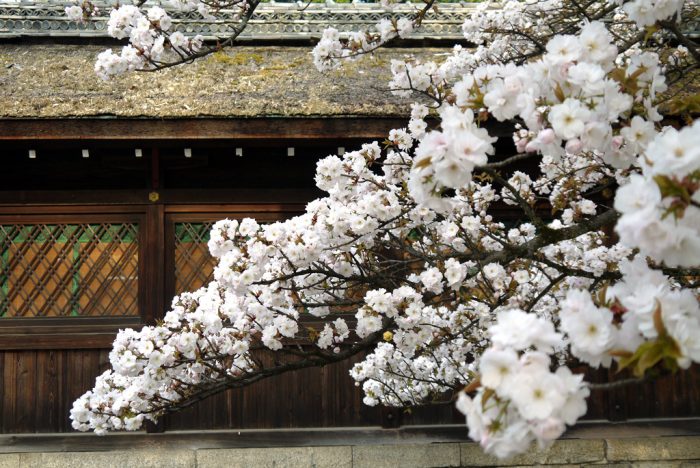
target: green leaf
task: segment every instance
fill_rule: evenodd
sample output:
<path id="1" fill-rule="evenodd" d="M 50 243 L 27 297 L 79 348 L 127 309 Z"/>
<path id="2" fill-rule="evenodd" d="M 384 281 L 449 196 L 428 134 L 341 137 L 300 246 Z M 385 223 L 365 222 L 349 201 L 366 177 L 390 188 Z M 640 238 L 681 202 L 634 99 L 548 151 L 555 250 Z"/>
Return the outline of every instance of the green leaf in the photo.
<path id="1" fill-rule="evenodd" d="M 482 411 L 486 411 L 486 405 L 488 401 L 491 397 L 495 396 L 495 392 L 494 390 L 490 388 L 486 388 L 484 391 L 482 398 Z"/>
<path id="2" fill-rule="evenodd" d="M 662 344 L 657 341 L 654 341 L 649 349 L 641 355 L 634 368 L 633 373 L 637 378 L 642 378 L 647 370 L 655 366 L 658 362 L 662 360 L 664 356 L 664 348 Z"/>
<path id="3" fill-rule="evenodd" d="M 313 327 L 309 326 L 310 327 L 306 327 L 308 332 L 309 338 L 312 342 L 316 341 L 319 335 L 318 331 Z"/>
<path id="4" fill-rule="evenodd" d="M 658 341 L 660 342 L 663 348 L 663 353 L 664 357 L 670 358 L 675 360 L 680 359 L 683 355 L 681 351 L 680 347 L 675 339 L 669 335 L 665 335 L 664 337 L 660 337 Z"/>
<path id="5" fill-rule="evenodd" d="M 621 358 L 618 364 L 618 368 L 617 372 L 619 372 L 630 366 L 634 365 L 647 350 L 652 346 L 655 342 L 649 341 L 641 344 L 634 353 L 633 352 L 630 356 Z"/>
<path id="6" fill-rule="evenodd" d="M 609 73 L 609 77 L 622 85 L 624 85 L 626 78 L 626 73 L 624 69 L 620 68 L 615 68 Z"/>
<path id="7" fill-rule="evenodd" d="M 648 341 L 639 346 L 635 352 L 628 356 L 623 356 L 618 363 L 618 373 L 626 368 L 631 367 L 634 375 L 639 378 L 642 378 L 648 370 L 654 367 L 661 362 L 666 369 L 675 372 L 678 368 L 677 360 L 682 357 L 682 353 L 678 344 L 673 337 L 670 336 L 662 325 L 663 335 L 661 332 L 657 339 L 653 341 Z M 660 306 L 656 309 L 660 310 Z"/>
<path id="8" fill-rule="evenodd" d="M 420 229 L 415 228 L 410 230 L 407 236 L 408 240 L 414 241 L 418 241 L 422 238 L 422 234 L 420 230 Z"/>
<path id="9" fill-rule="evenodd" d="M 419 169 L 429 166 L 431 162 L 431 158 L 430 157 L 426 157 L 414 162 L 414 168 Z"/>
<path id="10" fill-rule="evenodd" d="M 645 43 L 649 41 L 655 33 L 659 30 L 659 25 L 658 27 L 655 23 L 654 25 L 647 26 L 645 30 L 645 35 L 643 41 Z"/>
<path id="11" fill-rule="evenodd" d="M 689 203 L 691 197 L 686 187 L 682 186 L 679 182 L 665 175 L 655 175 L 653 178 L 660 190 L 662 197 L 676 197 L 681 198 L 684 202 Z"/>

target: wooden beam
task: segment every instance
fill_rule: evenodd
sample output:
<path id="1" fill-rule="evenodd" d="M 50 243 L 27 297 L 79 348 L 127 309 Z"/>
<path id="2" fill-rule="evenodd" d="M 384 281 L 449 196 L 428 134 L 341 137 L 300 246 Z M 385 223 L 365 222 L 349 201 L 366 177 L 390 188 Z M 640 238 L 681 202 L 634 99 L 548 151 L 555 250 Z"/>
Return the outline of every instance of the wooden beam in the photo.
<path id="1" fill-rule="evenodd" d="M 58 334 L 10 335 L 0 334 L 0 351 L 19 350 L 44 350 L 79 349 L 108 349 L 112 348 L 117 332 L 116 331 L 109 333 L 64 333 Z"/>
<path id="2" fill-rule="evenodd" d="M 0 325 L 0 350 L 81 349 L 111 348 L 118 330 L 125 328 L 140 328 L 143 324 L 141 317 L 71 317 L 59 318 L 44 317 L 31 319 L 15 318 L 5 318 Z"/>
<path id="3" fill-rule="evenodd" d="M 145 140 L 151 141 L 204 140 L 286 140 L 293 139 L 304 140 L 309 139 L 320 140 L 385 138 L 390 129 L 404 127 L 408 120 L 404 118 L 349 117 L 333 118 L 281 118 L 270 117 L 266 118 L 231 119 L 175 119 L 167 120 L 106 118 L 102 119 L 32 119 L 0 120 L 0 140 L 27 141 L 108 140 L 112 141 Z"/>
<path id="4" fill-rule="evenodd" d="M 322 194 L 314 189 L 264 189 L 219 189 L 209 190 L 187 189 L 166 189 L 159 191 L 159 198 L 155 203 L 149 200 L 150 190 L 85 190 L 27 191 L 0 191 L 0 212 L 7 214 L 26 214 L 28 205 L 38 205 L 44 207 L 42 212 L 64 213 L 66 205 L 80 205 L 75 209 L 90 213 L 125 212 L 142 212 L 146 205 L 163 204 L 168 206 L 167 211 L 201 211 L 201 207 L 197 208 L 197 204 L 230 206 L 236 204 L 249 206 L 241 206 L 241 211 L 272 211 L 279 210 L 281 205 L 293 204 L 302 206 Z M 208 207 L 207 211 L 222 211 L 217 207 Z M 286 211 L 298 211 L 296 206 Z M 123 205 L 135 205 L 130 208 Z"/>

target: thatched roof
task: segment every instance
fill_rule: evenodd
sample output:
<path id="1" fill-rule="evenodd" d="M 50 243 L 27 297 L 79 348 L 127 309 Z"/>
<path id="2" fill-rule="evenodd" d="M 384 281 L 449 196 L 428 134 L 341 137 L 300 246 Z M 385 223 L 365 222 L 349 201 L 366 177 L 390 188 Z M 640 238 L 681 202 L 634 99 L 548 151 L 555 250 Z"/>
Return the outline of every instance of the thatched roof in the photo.
<path id="1" fill-rule="evenodd" d="M 94 59 L 105 46 L 0 44 L 0 118 L 146 117 L 150 118 L 282 116 L 286 117 L 353 116 L 405 116 L 411 99 L 401 99 L 391 95 L 387 90 L 390 77 L 389 66 L 392 58 L 400 58 L 415 52 L 425 59 L 446 53 L 447 49 L 384 49 L 372 56 L 349 64 L 344 69 L 326 74 L 319 73 L 312 64 L 309 47 L 238 47 L 191 64 L 153 73 L 134 73 L 103 83 L 93 72 Z"/>

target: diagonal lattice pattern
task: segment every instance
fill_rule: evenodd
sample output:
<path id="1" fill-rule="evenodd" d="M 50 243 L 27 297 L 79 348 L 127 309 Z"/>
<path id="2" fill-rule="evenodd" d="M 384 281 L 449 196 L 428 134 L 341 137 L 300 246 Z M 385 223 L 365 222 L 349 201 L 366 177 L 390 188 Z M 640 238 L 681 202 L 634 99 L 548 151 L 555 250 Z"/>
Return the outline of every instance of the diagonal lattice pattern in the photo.
<path id="1" fill-rule="evenodd" d="M 123 316 L 138 316 L 138 225 L 131 223 L 79 224 L 0 224 L 0 316 L 6 318 L 17 317 Z"/>
<path id="2" fill-rule="evenodd" d="M 213 272 L 216 262 L 209 252 L 207 245 L 211 228 L 215 222 L 177 222 L 175 226 L 175 263 L 175 290 L 176 294 L 186 291 L 193 291 L 205 285 L 213 279 Z"/>

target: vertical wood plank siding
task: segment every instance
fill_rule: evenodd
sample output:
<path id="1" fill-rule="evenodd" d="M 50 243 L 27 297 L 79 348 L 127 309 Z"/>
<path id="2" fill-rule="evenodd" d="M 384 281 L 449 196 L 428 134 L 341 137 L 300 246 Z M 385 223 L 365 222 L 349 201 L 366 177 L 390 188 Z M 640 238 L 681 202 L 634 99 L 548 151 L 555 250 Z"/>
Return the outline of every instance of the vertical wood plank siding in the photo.
<path id="1" fill-rule="evenodd" d="M 164 431 L 202 429 L 253 429 L 370 426 L 382 426 L 381 409 L 362 405 L 360 388 L 356 387 L 347 372 L 352 362 L 304 370 L 270 378 L 247 388 L 229 391 L 216 395 L 181 413 L 167 416 L 164 425 Z M 0 353 L 0 370 L 3 380 L 0 384 L 0 407 L 3 433 L 71 432 L 68 413 L 74 400 L 93 386 L 95 377 L 108 367 L 108 350 L 88 350 L 69 350 L 7 351 Z M 589 401 L 589 412 L 585 419 L 623 420 L 639 418 L 684 417 L 700 415 L 700 373 L 696 365 L 690 372 L 662 378 L 654 382 L 609 393 L 594 392 Z M 400 414 L 400 425 L 461 423 L 464 419 L 449 405 L 415 408 Z"/>
<path id="2" fill-rule="evenodd" d="M 358 356 L 348 362 L 294 372 L 267 379 L 247 388 L 220 393 L 181 413 L 166 417 L 159 430 L 251 429 L 412 425 L 460 423 L 464 421 L 451 404 L 412 409 L 408 411 L 389 411 L 363 405 L 361 389 L 355 386 L 348 374 L 349 368 L 362 357 Z M 68 414 L 74 400 L 93 386 L 95 378 L 108 368 L 108 339 L 117 328 L 125 325 L 118 322 L 107 323 L 98 330 L 105 338 L 101 344 L 77 325 L 71 325 L 74 336 L 63 337 L 57 324 L 39 338 L 23 332 L 32 328 L 25 325 L 17 326 L 18 333 L 2 339 L 0 348 L 0 428 L 3 433 L 71 432 Z M 138 272 L 142 279 L 140 288 L 141 323 L 149 323 L 158 317 L 169 303 L 174 287 L 172 271 L 173 225 L 180 221 L 201 221 L 223 217 L 249 215 L 266 220 L 279 219 L 301 209 L 301 204 L 282 205 L 268 202 L 264 204 L 228 205 L 134 205 L 130 209 L 134 215 L 143 216 L 142 258 L 147 264 Z M 700 415 L 700 369 L 697 365 L 688 372 L 662 378 L 644 385 L 593 393 L 589 401 L 589 412 L 586 418 L 616 421 L 635 418 L 684 417 Z M 17 219 L 24 219 L 31 208 L 20 206 L 1 208 L 7 217 L 15 210 Z M 55 217 L 64 216 L 67 208 L 54 206 L 35 209 Z M 615 376 L 604 370 L 588 373 L 591 381 L 604 381 Z M 95 207 L 72 207 L 72 212 L 83 215 L 95 212 Z M 122 207 L 100 207 L 102 214 L 120 212 Z M 4 319 L 0 324 L 6 331 L 14 319 Z"/>

